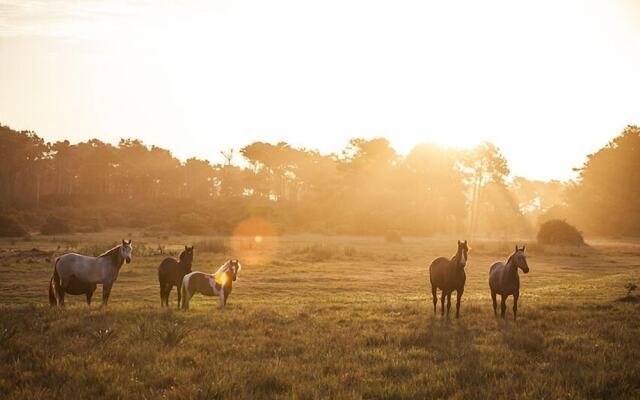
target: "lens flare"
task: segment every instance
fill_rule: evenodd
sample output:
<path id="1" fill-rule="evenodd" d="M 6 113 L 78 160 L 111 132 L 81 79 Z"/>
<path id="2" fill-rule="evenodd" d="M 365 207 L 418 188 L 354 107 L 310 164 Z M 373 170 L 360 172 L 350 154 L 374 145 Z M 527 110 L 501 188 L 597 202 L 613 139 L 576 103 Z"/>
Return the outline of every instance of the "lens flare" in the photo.
<path id="1" fill-rule="evenodd" d="M 224 286 L 226 285 L 227 281 L 227 274 L 225 273 L 221 273 L 217 275 L 216 274 L 215 279 L 216 281 L 219 285 Z"/>
<path id="2" fill-rule="evenodd" d="M 263 264 L 268 263 L 274 259 L 278 248 L 279 242 L 277 232 L 272 223 L 263 218 L 258 217 L 254 217 L 241 221 L 234 229 L 230 244 L 233 251 L 233 256 L 248 265 Z"/>

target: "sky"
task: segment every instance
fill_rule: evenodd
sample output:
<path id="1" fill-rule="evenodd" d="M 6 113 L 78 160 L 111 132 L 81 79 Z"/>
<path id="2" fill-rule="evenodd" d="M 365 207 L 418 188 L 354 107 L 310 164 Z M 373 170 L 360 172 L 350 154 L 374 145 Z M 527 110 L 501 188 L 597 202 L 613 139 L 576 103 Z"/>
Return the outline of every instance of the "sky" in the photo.
<path id="1" fill-rule="evenodd" d="M 74 142 L 95 138 L 114 143 L 124 136 L 167 148 L 182 159 L 194 156 L 220 162 L 222 149 L 239 148 L 254 141 L 287 142 L 295 146 L 337 153 L 354 137 L 387 137 L 398 152 L 405 154 L 418 143 L 435 142 L 445 146 L 471 147 L 486 139 L 497 144 L 507 158 L 512 174 L 535 179 L 572 179 L 586 157 L 622 131 L 627 124 L 640 124 L 640 0 L 438 1 L 325 0 L 321 1 L 248 1 L 0 0 L 0 123 L 21 130 L 33 130 L 48 141 L 68 139 Z"/>

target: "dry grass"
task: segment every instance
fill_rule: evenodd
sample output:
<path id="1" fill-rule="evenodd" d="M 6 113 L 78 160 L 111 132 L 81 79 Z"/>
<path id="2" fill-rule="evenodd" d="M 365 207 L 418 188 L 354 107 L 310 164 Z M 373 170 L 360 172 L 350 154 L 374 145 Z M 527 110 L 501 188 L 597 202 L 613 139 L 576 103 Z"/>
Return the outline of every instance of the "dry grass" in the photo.
<path id="1" fill-rule="evenodd" d="M 210 239 L 202 237 L 145 238 L 134 233 L 105 233 L 2 243 L 0 255 L 0 398 L 163 398 L 173 399 L 264 398 L 638 398 L 640 394 L 640 305 L 636 302 L 615 301 L 626 296 L 625 283 L 640 281 L 639 242 L 590 241 L 592 247 L 584 250 L 540 248 L 529 255 L 530 274 L 521 277 L 523 285 L 518 322 L 494 320 L 487 288 L 487 271 L 492 260 L 505 258 L 513 245 L 505 241 L 473 242 L 461 320 L 433 318 L 428 289 L 427 264 L 436 256 L 452 254 L 456 240 L 404 238 L 399 244 L 376 238 L 296 236 L 238 247 L 248 249 L 246 254 L 196 253 L 193 270 L 214 271 L 228 256 L 246 260 L 225 312 L 217 310 L 216 299 L 194 298 L 191 312 L 160 309 L 156 269 L 163 255 L 145 251 L 122 269 L 107 310 L 86 307 L 82 296 L 68 296 L 66 311 L 48 308 L 46 286 L 53 268 L 46 255 L 66 240 L 69 245 L 86 248 L 130 237 L 145 250 L 163 245 L 177 251 L 182 245 Z M 37 248 L 44 252 L 17 251 Z"/>

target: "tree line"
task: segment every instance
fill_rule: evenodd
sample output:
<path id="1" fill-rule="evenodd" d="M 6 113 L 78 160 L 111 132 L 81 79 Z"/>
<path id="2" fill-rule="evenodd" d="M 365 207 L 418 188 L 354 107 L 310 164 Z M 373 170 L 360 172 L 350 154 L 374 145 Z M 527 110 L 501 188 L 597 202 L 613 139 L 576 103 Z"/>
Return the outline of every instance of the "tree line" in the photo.
<path id="1" fill-rule="evenodd" d="M 147 229 L 176 230 L 185 233 L 230 233 L 240 221 L 255 217 L 269 221 L 279 232 L 309 232 L 347 234 L 382 234 L 393 230 L 405 235 L 425 235 L 439 233 L 478 235 L 497 231 L 504 235 L 532 233 L 539 219 L 550 213 L 583 222 L 585 229 L 598 229 L 597 215 L 588 211 L 589 219 L 584 219 L 581 210 L 598 208 L 600 216 L 606 209 L 635 211 L 636 225 L 628 218 L 607 219 L 609 225 L 623 224 L 630 233 L 639 228 L 638 207 L 631 196 L 639 189 L 630 185 L 637 174 L 625 173 L 625 191 L 611 185 L 610 177 L 620 155 L 630 169 L 638 158 L 638 127 L 630 127 L 601 152 L 590 156 L 580 171 L 580 178 L 567 187 L 563 183 L 531 181 L 521 177 L 509 178 L 508 162 L 493 143 L 484 142 L 472 149 L 451 149 L 432 144 L 417 145 L 406 155 L 399 155 L 385 138 L 366 139 L 355 138 L 339 153 L 329 154 L 279 143 L 254 142 L 239 150 L 244 166 L 233 165 L 233 151 L 224 152 L 226 162 L 217 164 L 194 158 L 181 162 L 168 150 L 133 139 L 122 139 L 115 145 L 95 139 L 73 144 L 68 141 L 46 142 L 34 132 L 13 130 L 0 125 L 0 212 L 13 215 L 29 227 L 39 226 L 47 215 L 63 216 L 82 229 L 90 230 L 108 226 L 129 226 Z M 608 197 L 593 196 L 606 187 Z"/>

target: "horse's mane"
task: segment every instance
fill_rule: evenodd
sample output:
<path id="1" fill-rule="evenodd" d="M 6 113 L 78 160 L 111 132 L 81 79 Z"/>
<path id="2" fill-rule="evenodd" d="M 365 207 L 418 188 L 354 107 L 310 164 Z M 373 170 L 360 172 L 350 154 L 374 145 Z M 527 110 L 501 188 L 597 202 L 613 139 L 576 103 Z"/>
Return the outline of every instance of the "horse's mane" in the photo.
<path id="1" fill-rule="evenodd" d="M 510 255 L 507 260 L 505 264 L 506 265 L 508 265 L 512 260 L 515 254 L 516 253 L 514 253 Z"/>
<path id="2" fill-rule="evenodd" d="M 117 245 L 111 249 L 106 251 L 98 256 L 99 257 L 115 257 L 118 253 L 119 255 L 119 250 L 121 246 L 122 245 Z"/>
<path id="3" fill-rule="evenodd" d="M 231 260 L 228 260 L 220 267 L 219 268 L 214 274 L 216 277 L 219 273 L 223 273 L 228 271 L 231 263 Z M 238 267 L 238 271 L 242 270 L 241 269 L 241 265 L 238 261 L 237 263 Z"/>
<path id="4" fill-rule="evenodd" d="M 227 271 L 229 267 L 230 261 L 226 261 L 214 274 L 214 275 L 218 275 L 219 273 L 223 273 Z"/>
<path id="5" fill-rule="evenodd" d="M 505 265 L 509 265 L 509 264 L 513 259 L 518 252 L 517 251 L 515 252 L 509 256 L 509 257 L 506 263 L 505 264 Z"/>

